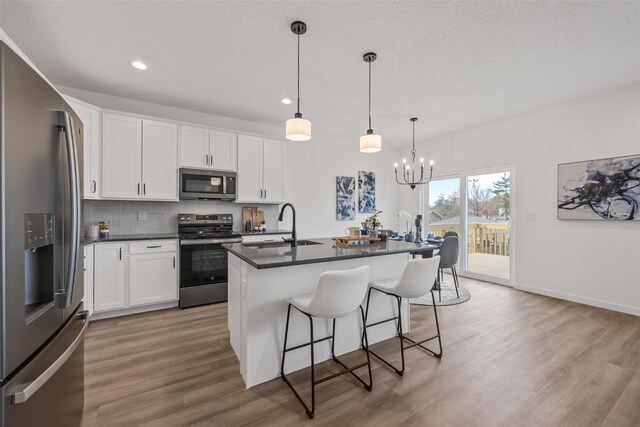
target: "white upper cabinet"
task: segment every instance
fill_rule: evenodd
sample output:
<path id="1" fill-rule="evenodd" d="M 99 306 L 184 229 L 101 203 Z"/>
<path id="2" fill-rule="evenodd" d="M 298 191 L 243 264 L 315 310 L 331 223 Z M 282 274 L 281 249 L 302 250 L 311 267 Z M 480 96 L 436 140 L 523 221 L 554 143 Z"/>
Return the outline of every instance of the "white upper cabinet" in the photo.
<path id="1" fill-rule="evenodd" d="M 177 124 L 148 120 L 109 113 L 104 113 L 102 117 L 103 125 L 102 152 L 102 197 L 114 199 L 136 199 L 178 201 L 177 182 L 177 158 L 178 154 L 177 143 Z"/>
<path id="2" fill-rule="evenodd" d="M 284 142 L 251 136 L 239 135 L 238 140 L 238 183 L 237 202 L 263 203 L 281 203 L 284 197 L 285 149 Z"/>
<path id="3" fill-rule="evenodd" d="M 83 197 L 86 199 L 96 199 L 100 197 L 100 144 L 101 139 L 100 118 L 100 109 L 90 104 L 65 96 L 66 100 L 79 116 L 83 125 L 83 145 L 82 143 L 83 155 L 82 161 L 83 167 Z"/>
<path id="4" fill-rule="evenodd" d="M 177 158 L 178 154 L 177 147 L 177 125 L 163 122 L 143 120 L 142 143 L 142 197 L 146 199 L 161 200 L 177 200 Z"/>
<path id="5" fill-rule="evenodd" d="M 262 182 L 262 139 L 251 136 L 239 135 L 238 140 L 238 166 L 237 189 L 237 202 L 262 202 L 263 191 Z"/>
<path id="6" fill-rule="evenodd" d="M 124 116 L 108 113 L 103 113 L 102 117 L 103 123 L 102 154 L 102 194 L 103 198 L 124 199 L 139 199 L 141 195 L 142 137 L 142 120 L 134 117 Z"/>
<path id="7" fill-rule="evenodd" d="M 210 130 L 210 155 L 212 168 L 222 170 L 237 171 L 237 134 Z"/>
<path id="8" fill-rule="evenodd" d="M 180 126 L 180 167 L 208 168 L 220 170 L 237 171 L 237 136 L 233 133 L 224 132 L 203 128 L 188 126 Z"/>
<path id="9" fill-rule="evenodd" d="M 210 161 L 209 154 L 209 130 L 205 128 L 201 128 L 188 126 L 180 126 L 180 167 L 207 168 Z"/>
<path id="10" fill-rule="evenodd" d="M 263 179 L 264 201 L 271 203 L 278 203 L 284 201 L 284 157 L 285 159 L 284 142 L 264 139 L 263 144 Z"/>

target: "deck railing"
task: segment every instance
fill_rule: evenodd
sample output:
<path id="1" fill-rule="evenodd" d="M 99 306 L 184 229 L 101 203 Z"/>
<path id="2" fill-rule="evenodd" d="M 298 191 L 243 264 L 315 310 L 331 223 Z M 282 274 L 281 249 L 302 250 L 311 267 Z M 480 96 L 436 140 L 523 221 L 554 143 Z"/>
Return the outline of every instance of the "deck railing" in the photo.
<path id="1" fill-rule="evenodd" d="M 468 249 L 469 253 L 484 253 L 496 255 L 509 256 L 509 231 L 507 223 L 477 223 L 468 225 Z M 455 231 L 460 235 L 460 224 L 430 224 L 427 231 L 437 236 L 442 236 L 448 231 Z"/>

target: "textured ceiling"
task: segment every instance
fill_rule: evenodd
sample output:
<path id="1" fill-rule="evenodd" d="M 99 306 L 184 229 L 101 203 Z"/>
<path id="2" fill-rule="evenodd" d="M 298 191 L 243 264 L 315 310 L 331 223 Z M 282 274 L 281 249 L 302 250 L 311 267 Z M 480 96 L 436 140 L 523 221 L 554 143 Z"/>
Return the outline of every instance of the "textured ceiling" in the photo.
<path id="1" fill-rule="evenodd" d="M 313 121 L 313 132 L 355 140 L 367 129 L 367 67 L 360 56 L 371 49 L 379 54 L 373 65 L 373 127 L 388 147 L 410 144 L 410 116 L 418 116 L 417 139 L 421 140 L 575 98 L 640 81 L 640 1 L 576 2 L 503 2 L 399 2 L 259 1 L 210 2 L 4 1 L 0 1 L 0 25 L 43 72 L 56 84 L 281 126 L 295 112 L 295 105 L 281 105 L 281 97 L 295 98 L 296 37 L 288 30 L 291 21 L 300 19 L 308 23 L 308 32 L 301 37 L 302 61 L 302 114 Z M 134 58 L 145 61 L 150 69 L 142 73 L 128 65 Z"/>

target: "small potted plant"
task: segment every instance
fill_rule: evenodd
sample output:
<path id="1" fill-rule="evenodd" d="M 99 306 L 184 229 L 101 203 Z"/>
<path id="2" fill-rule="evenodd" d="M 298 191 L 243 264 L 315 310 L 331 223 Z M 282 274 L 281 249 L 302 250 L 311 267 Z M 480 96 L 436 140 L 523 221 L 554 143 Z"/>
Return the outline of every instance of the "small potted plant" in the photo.
<path id="1" fill-rule="evenodd" d="M 382 213 L 382 211 L 376 211 L 375 213 L 366 219 L 367 229 L 370 230 L 370 235 L 373 237 L 377 237 L 379 233 L 379 229 L 380 229 L 382 225 L 378 217 L 378 214 Z"/>

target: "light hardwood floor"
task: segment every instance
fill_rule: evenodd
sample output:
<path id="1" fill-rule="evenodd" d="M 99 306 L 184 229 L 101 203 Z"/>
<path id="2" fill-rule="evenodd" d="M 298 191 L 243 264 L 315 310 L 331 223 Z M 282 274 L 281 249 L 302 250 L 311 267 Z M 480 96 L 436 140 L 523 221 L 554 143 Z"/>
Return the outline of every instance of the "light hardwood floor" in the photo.
<path id="1" fill-rule="evenodd" d="M 366 393 L 348 374 L 317 386 L 316 418 L 310 422 L 284 382 L 279 378 L 246 391 L 239 373 L 239 365 L 229 343 L 226 321 L 226 303 L 184 310 L 175 309 L 92 322 L 86 337 L 86 381 L 84 426 L 187 426 L 293 425 L 392 426 L 397 425 L 514 426 L 568 425 L 573 426 L 640 426 L 640 318 L 463 278 L 460 283 L 471 291 L 472 299 L 465 304 L 439 308 L 444 350 L 444 357 L 439 361 L 415 348 L 407 351 L 407 371 L 402 378 L 374 360 L 374 390 Z M 432 307 L 412 306 L 412 336 L 422 336 L 434 330 Z M 397 339 L 373 346 L 383 354 L 396 354 Z M 361 360 L 363 353 L 358 351 L 345 356 L 346 361 Z M 333 362 L 324 362 L 319 373 L 336 370 Z M 302 385 L 307 376 L 296 373 L 292 379 Z"/>

